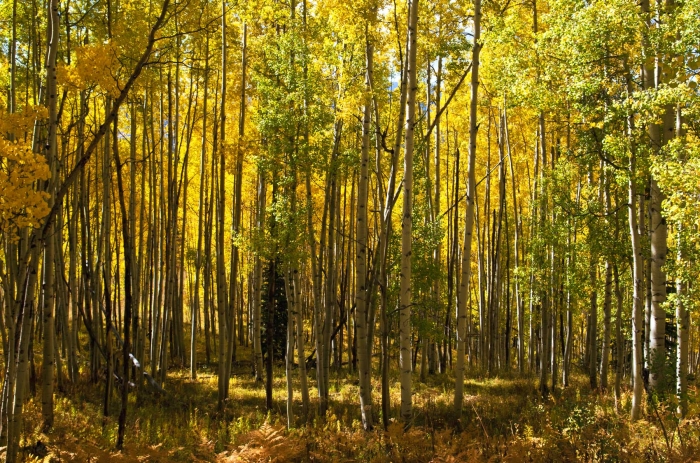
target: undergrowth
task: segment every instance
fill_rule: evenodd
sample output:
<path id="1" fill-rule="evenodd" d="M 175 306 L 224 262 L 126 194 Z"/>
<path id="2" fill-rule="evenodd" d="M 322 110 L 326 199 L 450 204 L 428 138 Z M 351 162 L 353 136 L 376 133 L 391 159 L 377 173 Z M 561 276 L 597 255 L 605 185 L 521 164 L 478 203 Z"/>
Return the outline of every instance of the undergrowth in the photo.
<path id="1" fill-rule="evenodd" d="M 429 462 L 489 461 L 524 462 L 599 461 L 603 462 L 692 461 L 700 454 L 700 416 L 695 387 L 691 385 L 689 418 L 680 422 L 671 411 L 676 409 L 672 401 L 646 404 L 643 419 L 634 423 L 629 421 L 630 393 L 624 392 L 617 410 L 612 394 L 589 391 L 586 377 L 574 375 L 571 387 L 556 390 L 544 400 L 538 395 L 535 379 L 508 374 L 489 378 L 472 371 L 466 382 L 464 408 L 459 415 L 452 407 L 454 382 L 450 374 L 431 375 L 425 384 L 414 379 L 414 419 L 409 428 L 392 418 L 389 427 L 366 432 L 361 427 L 356 376 L 337 371 L 331 376 L 330 410 L 324 419 L 312 412 L 307 426 L 303 425 L 297 370 L 295 380 L 296 427 L 286 430 L 286 389 L 283 367 L 276 367 L 273 410 L 266 410 L 263 384 L 255 382 L 248 363 L 237 364 L 225 410 L 217 412 L 216 365 L 201 366 L 196 382 L 189 379 L 187 369 L 169 370 L 165 396 L 143 387 L 130 395 L 125 451 L 115 452 L 119 400 L 115 394 L 109 416 L 103 417 L 103 385 L 90 383 L 86 371 L 70 389 L 56 395 L 55 428 L 48 434 L 41 434 L 41 398 L 34 397 L 27 403 L 22 444 L 24 461 L 34 461 L 265 462 Z M 399 416 L 400 389 L 397 377 L 391 379 L 392 416 Z M 373 386 L 374 414 L 378 414 L 381 388 L 377 374 Z M 48 449 L 46 455 L 35 455 L 38 441 Z M 310 386 L 315 385 L 315 370 L 309 371 Z M 238 358 L 248 358 L 245 350 Z M 312 399 L 317 390 L 310 388 Z"/>

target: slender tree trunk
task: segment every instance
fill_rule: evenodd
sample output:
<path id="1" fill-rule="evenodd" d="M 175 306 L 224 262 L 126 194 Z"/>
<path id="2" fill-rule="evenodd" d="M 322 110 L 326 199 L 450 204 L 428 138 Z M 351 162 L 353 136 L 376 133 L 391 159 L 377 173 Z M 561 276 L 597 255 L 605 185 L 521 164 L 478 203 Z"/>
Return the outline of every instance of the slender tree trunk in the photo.
<path id="1" fill-rule="evenodd" d="M 238 127 L 238 136 L 235 171 L 234 205 L 232 239 L 240 233 L 241 227 L 243 167 L 246 105 L 246 78 L 247 56 L 247 26 L 244 22 L 243 27 L 242 48 L 240 105 Z M 228 343 L 226 363 L 226 374 L 225 395 L 228 399 L 231 371 L 231 363 L 235 355 L 235 312 L 236 294 L 235 287 L 238 280 L 240 258 L 238 245 L 234 243 L 231 249 L 231 259 L 230 280 L 233 290 L 229 296 L 229 312 Z"/>
<path id="2" fill-rule="evenodd" d="M 629 166 L 628 199 L 628 219 L 631 239 L 632 255 L 633 297 L 632 318 L 632 380 L 633 388 L 631 412 L 631 419 L 636 422 L 641 416 L 642 393 L 644 388 L 642 375 L 643 367 L 643 356 L 642 335 L 644 324 L 642 307 L 643 303 L 642 299 L 644 279 L 642 251 L 637 221 L 637 209 L 636 205 L 637 195 L 635 183 L 637 179 L 636 160 L 636 148 L 633 141 L 634 125 L 634 115 L 628 113 L 627 120 L 627 126 L 628 136 L 631 141 Z M 629 70 L 627 76 L 627 87 L 629 93 L 631 89 L 631 78 Z"/>
<path id="3" fill-rule="evenodd" d="M 677 336 L 676 369 L 676 393 L 678 400 L 677 414 L 681 418 L 685 418 L 688 412 L 688 362 L 690 319 L 690 311 L 686 305 L 688 283 L 686 279 L 686 264 L 685 249 L 686 245 L 685 238 L 685 230 L 680 222 L 677 227 L 677 266 L 680 271 L 676 281 L 676 322 Z M 679 104 L 676 109 L 676 137 L 680 138 L 682 134 L 682 118 L 681 107 Z"/>
<path id="4" fill-rule="evenodd" d="M 411 356 L 411 307 L 412 303 L 411 286 L 412 225 L 413 163 L 414 139 L 417 80 L 417 64 L 416 60 L 418 17 L 418 0 L 411 0 L 409 12 L 407 69 L 408 81 L 407 108 L 404 162 L 403 203 L 402 222 L 400 293 L 400 356 L 401 400 L 401 417 L 408 425 L 412 417 Z"/>
<path id="5" fill-rule="evenodd" d="M 47 431 L 53 427 L 54 413 L 53 390 L 55 358 L 54 346 L 55 340 L 55 321 L 54 316 L 55 294 L 55 264 L 54 260 L 55 250 L 55 238 L 53 234 L 54 225 L 50 224 L 48 238 L 45 242 L 43 296 L 43 329 L 44 335 L 42 377 L 42 407 L 43 429 Z M 48 183 L 49 195 L 49 207 L 53 208 L 57 201 L 56 190 L 58 182 L 57 135 L 58 126 L 56 72 L 56 60 L 59 43 L 59 33 L 58 0 L 51 0 L 48 5 L 49 25 L 47 36 L 48 42 L 48 48 L 45 66 L 47 74 L 47 105 L 49 110 L 48 133 L 45 147 L 46 155 L 51 171 L 51 178 Z"/>
<path id="6" fill-rule="evenodd" d="M 620 288 L 619 275 L 617 264 L 613 263 L 613 270 L 615 290 L 617 308 L 616 313 L 616 324 L 615 328 L 616 342 L 615 359 L 616 357 L 615 380 L 614 387 L 616 410 L 619 410 L 621 399 L 621 384 L 624 368 L 624 357 L 625 351 L 624 346 L 624 342 L 622 334 L 622 313 L 623 303 L 622 292 Z"/>
<path id="7" fill-rule="evenodd" d="M 254 260 L 254 268 L 255 278 L 254 285 L 253 326 L 253 351 L 256 381 L 262 381 L 263 363 L 263 356 L 261 342 L 262 291 L 262 262 L 260 254 L 256 253 Z M 258 190 L 257 194 L 258 198 L 257 211 L 257 231 L 260 235 L 264 232 L 265 220 L 266 198 L 266 190 L 265 173 L 259 169 L 258 176 Z"/>
<path id="8" fill-rule="evenodd" d="M 122 165 L 117 149 L 114 151 L 117 168 L 118 193 L 121 211 L 123 246 L 125 261 L 125 293 L 123 325 L 122 368 L 121 407 L 118 423 L 118 434 L 116 447 L 119 451 L 123 449 L 125 433 L 128 400 L 129 374 L 131 361 L 130 356 L 131 343 L 130 334 L 133 301 L 132 294 L 133 281 L 132 280 L 134 274 L 133 267 L 133 260 L 134 252 L 130 234 L 129 215 L 128 217 L 127 212 L 122 174 Z M 135 136 L 134 132 L 131 136 Z"/>
<path id="9" fill-rule="evenodd" d="M 294 392 L 292 376 L 292 372 L 294 360 L 294 328 L 296 305 L 295 296 L 292 288 L 293 284 L 291 280 L 291 266 L 287 264 L 284 274 L 285 295 L 287 300 L 287 322 L 285 362 L 286 389 L 287 395 L 286 403 L 287 421 L 287 428 L 292 429 L 294 422 L 293 399 Z"/>
<path id="10" fill-rule="evenodd" d="M 292 277 L 294 302 L 296 329 L 296 337 L 299 374 L 300 376 L 300 386 L 302 398 L 302 415 L 305 422 L 308 420 L 309 408 L 309 395 L 307 381 L 307 374 L 303 332 L 303 320 L 301 284 L 299 280 L 299 271 L 295 268 L 292 272 Z"/>
<path id="11" fill-rule="evenodd" d="M 190 375 L 191 379 L 197 379 L 197 328 L 199 323 L 200 309 L 200 292 L 201 282 L 200 278 L 202 271 L 203 257 L 202 253 L 203 229 L 203 225 L 206 218 L 205 193 L 205 170 L 207 163 L 206 151 L 207 147 L 208 91 L 209 65 L 209 42 L 207 33 L 204 55 L 204 88 L 202 122 L 202 138 L 199 174 L 200 176 L 199 207 L 198 233 L 194 291 L 194 304 L 192 310 L 190 350 Z"/>
<path id="12" fill-rule="evenodd" d="M 358 367 L 360 404 L 363 427 L 367 432 L 373 428 L 370 384 L 371 366 L 367 330 L 367 311 L 369 292 L 367 286 L 367 250 L 368 216 L 367 211 L 369 180 L 369 165 L 371 109 L 372 100 L 370 96 L 373 65 L 373 47 L 369 35 L 369 26 L 367 23 L 365 27 L 366 43 L 366 64 L 365 89 L 368 94 L 364 97 L 362 143 L 357 208 L 356 241 L 356 291 L 355 296 L 357 324 L 357 339 L 359 362 Z M 368 321 L 374 323 L 373 319 Z"/>
<path id="13" fill-rule="evenodd" d="M 469 118 L 470 127 L 469 136 L 469 151 L 467 197 L 464 240 L 462 255 L 461 281 L 459 287 L 457 314 L 457 356 L 455 370 L 455 392 L 454 407 L 457 413 L 461 416 L 463 401 L 464 359 L 466 343 L 466 332 L 467 316 L 466 309 L 470 288 L 472 236 L 474 221 L 474 208 L 476 192 L 476 183 L 475 168 L 478 124 L 477 119 L 479 73 L 479 56 L 482 45 L 480 41 L 481 25 L 481 0 L 475 0 L 474 21 L 474 36 L 472 56 L 471 96 Z"/>
<path id="14" fill-rule="evenodd" d="M 231 361 L 227 356 L 227 338 L 228 328 L 226 322 L 228 317 L 225 311 L 227 307 L 227 292 L 224 247 L 224 230 L 225 206 L 225 162 L 226 158 L 225 153 L 226 130 L 225 126 L 226 118 L 227 62 L 226 13 L 226 1 L 222 0 L 221 36 L 222 40 L 221 52 L 222 56 L 221 73 L 220 116 L 219 128 L 220 132 L 219 149 L 219 192 L 217 206 L 217 214 L 218 218 L 216 239 L 217 257 L 217 306 L 219 329 L 218 402 L 218 410 L 223 409 L 227 388 L 226 365 Z"/>

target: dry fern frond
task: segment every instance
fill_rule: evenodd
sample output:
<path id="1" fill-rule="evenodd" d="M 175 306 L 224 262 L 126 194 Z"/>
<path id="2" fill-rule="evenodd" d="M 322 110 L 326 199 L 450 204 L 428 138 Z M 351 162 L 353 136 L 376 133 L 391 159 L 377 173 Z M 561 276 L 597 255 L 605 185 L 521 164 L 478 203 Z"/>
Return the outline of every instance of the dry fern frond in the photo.
<path id="1" fill-rule="evenodd" d="M 241 446 L 227 457 L 219 461 L 228 463 L 233 462 L 260 463 L 264 462 L 277 463 L 291 462 L 299 459 L 303 449 L 298 440 L 291 438 L 284 433 L 285 429 L 283 426 L 274 426 L 264 423 L 259 429 L 252 431 L 245 436 L 244 440 L 245 444 Z"/>

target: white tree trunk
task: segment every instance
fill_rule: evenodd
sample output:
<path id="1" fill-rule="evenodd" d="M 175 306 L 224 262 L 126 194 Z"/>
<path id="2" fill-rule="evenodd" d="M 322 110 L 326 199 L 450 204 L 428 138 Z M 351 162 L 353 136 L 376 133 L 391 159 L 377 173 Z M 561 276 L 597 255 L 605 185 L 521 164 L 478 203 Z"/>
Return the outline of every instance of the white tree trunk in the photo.
<path id="1" fill-rule="evenodd" d="M 417 87 L 416 51 L 417 45 L 418 10 L 418 0 L 412 0 L 410 4 L 408 30 L 408 38 L 409 48 L 407 66 L 408 79 L 407 110 L 405 136 L 403 199 L 400 277 L 400 312 L 399 316 L 400 344 L 401 417 L 407 424 L 412 416 L 412 395 L 411 320 L 411 265 L 412 243 L 412 208 L 414 132 L 416 103 L 415 99 Z"/>
<path id="2" fill-rule="evenodd" d="M 455 370 L 455 390 L 454 407 L 458 414 L 461 414 L 463 402 L 464 360 L 466 345 L 467 313 L 466 308 L 469 295 L 471 268 L 471 257 L 472 237 L 474 222 L 474 208 L 476 191 L 475 166 L 477 139 L 477 111 L 479 76 L 479 58 L 481 47 L 480 38 L 481 0 L 475 0 L 474 29 L 474 38 L 472 56 L 471 94 L 470 109 L 470 124 L 467 199 L 464 240 L 462 256 L 461 273 L 458 298 L 457 317 L 457 354 Z"/>

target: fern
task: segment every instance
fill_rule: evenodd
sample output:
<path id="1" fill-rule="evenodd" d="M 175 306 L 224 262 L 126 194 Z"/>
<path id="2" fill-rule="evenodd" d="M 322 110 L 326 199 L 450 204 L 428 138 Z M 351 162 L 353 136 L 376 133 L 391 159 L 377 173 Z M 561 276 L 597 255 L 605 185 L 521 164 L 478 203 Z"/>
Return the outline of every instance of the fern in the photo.
<path id="1" fill-rule="evenodd" d="M 224 459 L 219 461 L 228 462 L 237 462 L 256 463 L 261 462 L 281 463 L 295 461 L 299 459 L 303 451 L 303 447 L 297 439 L 285 435 L 285 429 L 282 425 L 276 426 L 271 425 L 266 422 L 259 429 L 252 431 L 245 436 L 243 440 L 246 444 L 241 446 Z"/>

